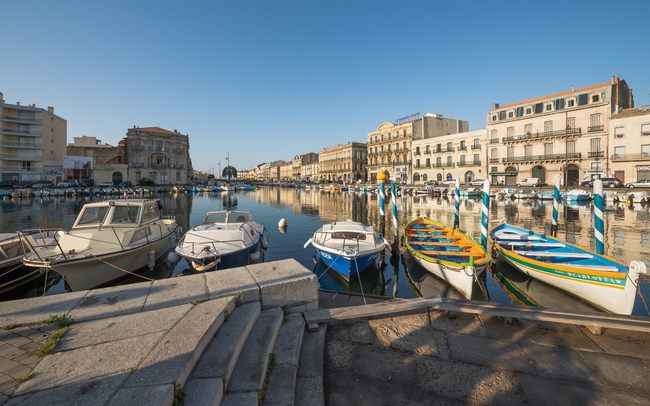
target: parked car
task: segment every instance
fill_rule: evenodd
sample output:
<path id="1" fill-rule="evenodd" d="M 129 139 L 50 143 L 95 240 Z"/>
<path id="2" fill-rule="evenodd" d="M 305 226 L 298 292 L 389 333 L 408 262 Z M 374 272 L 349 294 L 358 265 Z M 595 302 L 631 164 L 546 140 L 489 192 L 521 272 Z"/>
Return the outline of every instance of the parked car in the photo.
<path id="1" fill-rule="evenodd" d="M 86 187 L 90 187 L 94 186 L 94 180 L 92 179 L 83 179 L 79 181 L 79 186 Z"/>
<path id="2" fill-rule="evenodd" d="M 471 181 L 468 184 L 472 186 L 483 186 L 485 179 L 475 179 Z"/>
<path id="3" fill-rule="evenodd" d="M 625 187 L 630 188 L 642 188 L 646 187 L 650 188 L 650 179 L 646 179 L 648 180 L 639 180 L 636 182 L 629 183 L 625 185 Z"/>
<path id="4" fill-rule="evenodd" d="M 61 188 L 65 188 L 76 187 L 77 185 L 77 181 L 75 180 L 64 180 L 60 182 L 59 182 L 57 186 L 57 187 Z"/>
<path id="5" fill-rule="evenodd" d="M 455 179 L 450 179 L 452 180 L 444 180 L 440 182 L 441 185 L 452 186 L 456 185 L 455 184 Z"/>
<path id="6" fill-rule="evenodd" d="M 121 187 L 133 187 L 133 185 L 131 181 L 123 181 L 118 185 Z"/>
<path id="7" fill-rule="evenodd" d="M 18 189 L 31 188 L 32 182 L 30 181 L 22 181 L 15 183 L 13 186 L 14 189 Z"/>
<path id="8" fill-rule="evenodd" d="M 114 186 L 114 183 L 111 181 L 107 180 L 103 180 L 99 185 L 99 187 L 110 187 Z"/>
<path id="9" fill-rule="evenodd" d="M 518 186 L 521 187 L 539 187 L 541 183 L 539 178 L 527 178 L 515 184 Z"/>
<path id="10" fill-rule="evenodd" d="M 11 180 L 9 181 L 0 181 L 0 189 L 7 188 L 13 188 L 14 185 L 18 183 L 18 181 Z"/>
<path id="11" fill-rule="evenodd" d="M 603 183 L 603 187 L 611 187 L 609 188 L 618 187 L 623 187 L 623 184 L 621 180 L 617 178 L 600 178 L 600 179 Z M 581 186 L 589 188 L 593 188 L 593 181 L 596 179 L 592 179 L 592 180 L 585 181 L 581 183 Z"/>
<path id="12" fill-rule="evenodd" d="M 35 183 L 30 186 L 35 189 L 52 188 L 54 187 L 54 183 L 51 181 L 39 181 Z"/>

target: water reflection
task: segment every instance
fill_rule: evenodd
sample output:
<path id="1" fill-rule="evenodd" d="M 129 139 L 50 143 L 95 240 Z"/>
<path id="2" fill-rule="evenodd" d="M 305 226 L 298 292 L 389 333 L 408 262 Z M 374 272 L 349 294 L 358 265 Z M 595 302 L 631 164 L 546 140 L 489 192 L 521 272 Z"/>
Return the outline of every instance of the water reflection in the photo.
<path id="1" fill-rule="evenodd" d="M 207 193 L 181 195 L 159 194 L 149 196 L 161 199 L 164 215 L 175 215 L 183 231 L 201 223 L 208 211 L 231 209 L 250 211 L 257 222 L 265 224 L 270 232 L 266 261 L 272 261 L 293 258 L 310 270 L 314 270 L 313 249 L 302 249 L 303 245 L 324 222 L 351 220 L 366 223 L 380 230 L 382 225 L 389 240 L 393 240 L 391 197 L 387 195 L 385 224 L 380 224 L 378 195 L 373 193 L 345 192 L 273 187 L 263 187 L 255 191 L 240 193 Z M 608 204 L 605 213 L 605 247 L 606 253 L 625 263 L 640 259 L 650 266 L 650 210 L 647 204 L 635 204 L 629 207 L 624 203 Z M 70 228 L 84 203 L 101 197 L 50 197 L 43 198 L 0 200 L 0 232 L 10 232 L 32 228 L 55 227 Z M 362 275 L 361 283 L 353 281 L 349 286 L 341 286 L 326 275 L 320 278 L 321 285 L 341 290 L 361 290 L 376 291 L 388 296 L 415 297 L 428 290 L 427 274 L 414 276 L 417 271 L 408 266 L 404 274 L 398 260 L 397 266 L 389 265 L 381 272 L 375 270 Z M 510 223 L 549 234 L 553 209 L 551 202 L 504 200 L 493 198 L 490 202 L 490 221 L 505 219 Z M 558 238 L 595 250 L 593 204 L 572 202 L 560 206 Z M 454 199 L 404 195 L 395 197 L 400 228 L 417 217 L 425 216 L 444 224 L 454 224 Z M 481 199 L 465 199 L 460 206 L 460 230 L 479 242 L 481 219 Z M 514 301 L 503 287 L 497 275 L 487 272 L 486 287 L 491 300 L 508 303 Z M 174 269 L 163 263 L 150 274 L 157 279 L 182 274 L 186 265 L 183 259 Z M 641 290 L 645 297 L 650 297 L 649 275 L 642 277 Z M 647 315 L 643 300 L 637 300 L 632 314 Z M 48 288 L 47 294 L 65 292 L 59 283 Z M 287 219 L 288 227 L 281 232 L 276 226 L 281 218 Z M 385 261 L 390 264 L 391 256 L 387 254 Z M 501 271 L 502 265 L 498 262 L 495 269 Z M 4 295 L 0 295 L 0 300 L 6 300 Z M 137 281 L 132 277 L 129 283 Z"/>

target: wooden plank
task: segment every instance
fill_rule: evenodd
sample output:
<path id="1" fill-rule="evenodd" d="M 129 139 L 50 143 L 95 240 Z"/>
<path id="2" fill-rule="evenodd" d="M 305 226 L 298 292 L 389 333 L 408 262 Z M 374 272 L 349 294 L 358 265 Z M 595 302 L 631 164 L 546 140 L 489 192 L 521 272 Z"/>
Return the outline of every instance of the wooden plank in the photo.
<path id="1" fill-rule="evenodd" d="M 588 259 L 593 259 L 593 255 L 585 253 L 556 252 L 544 251 L 524 251 L 518 250 L 520 251 L 512 251 L 515 253 L 521 255 L 528 256 L 532 256 L 554 258 L 565 258 Z"/>
<path id="2" fill-rule="evenodd" d="M 555 243 L 535 242 L 524 241 L 520 242 L 514 241 L 508 241 L 510 242 L 501 243 L 501 245 L 519 246 L 530 247 L 550 247 L 561 248 L 566 246 L 566 244 L 559 243 Z"/>
<path id="3" fill-rule="evenodd" d="M 504 317 L 508 317 L 568 324 L 580 325 L 588 327 L 601 327 L 637 331 L 650 332 L 650 318 L 645 317 L 624 315 L 608 313 L 588 312 L 561 310 L 496 303 L 443 298 L 441 304 L 433 307 L 442 310 L 456 311 L 477 314 L 483 314 Z"/>
<path id="4" fill-rule="evenodd" d="M 453 236 L 450 234 L 440 234 L 435 236 L 430 234 L 418 234 L 406 233 L 408 234 L 404 234 L 408 237 L 416 237 L 434 239 L 449 239 L 458 241 L 462 239 L 464 238 L 461 236 Z"/>
<path id="5" fill-rule="evenodd" d="M 379 303 L 360 306 L 316 310 L 304 312 L 304 317 L 307 324 L 349 319 L 356 318 L 363 318 L 372 316 L 403 312 L 418 309 L 424 309 L 430 307 L 439 305 L 442 301 L 441 296 L 434 296 L 434 297 L 403 300 L 395 300 Z"/>
<path id="6" fill-rule="evenodd" d="M 445 251 L 423 250 L 416 250 L 415 252 L 422 254 L 428 255 L 449 256 L 485 256 L 485 252 L 463 252 Z"/>
<path id="7" fill-rule="evenodd" d="M 564 267 L 568 267 L 579 268 L 585 270 L 604 271 L 624 273 L 628 272 L 624 270 L 622 271 L 618 268 L 614 266 L 598 265 L 589 265 L 570 263 L 553 263 L 553 265 L 559 265 Z"/>
<path id="8" fill-rule="evenodd" d="M 424 245 L 439 246 L 460 247 L 474 247 L 475 245 L 476 244 L 467 243 L 463 244 L 450 242 L 438 242 L 416 241 L 409 241 L 410 246 L 411 245 Z"/>

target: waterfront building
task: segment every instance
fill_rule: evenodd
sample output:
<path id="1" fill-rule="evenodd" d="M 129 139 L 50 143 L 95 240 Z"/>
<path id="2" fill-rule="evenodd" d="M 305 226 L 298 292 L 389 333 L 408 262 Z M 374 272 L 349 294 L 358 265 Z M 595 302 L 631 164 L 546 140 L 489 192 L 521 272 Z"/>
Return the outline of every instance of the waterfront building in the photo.
<path id="1" fill-rule="evenodd" d="M 502 182 L 510 186 L 525 178 L 533 177 L 540 178 L 542 183 L 553 184 L 556 176 L 561 176 L 563 185 L 570 187 L 590 179 L 612 175 L 608 157 L 610 149 L 611 117 L 624 109 L 634 107 L 632 91 L 623 79 L 612 77 L 612 81 L 550 95 L 526 100 L 501 106 L 497 102 L 488 113 L 486 127 L 489 150 L 489 174 L 493 185 Z"/>
<path id="2" fill-rule="evenodd" d="M 280 166 L 280 174 L 279 179 L 284 182 L 291 181 L 293 180 L 293 161 L 284 164 Z"/>
<path id="3" fill-rule="evenodd" d="M 394 123 L 384 122 L 374 132 L 368 133 L 368 169 L 370 180 L 375 184 L 378 173 L 382 171 L 397 183 L 412 183 L 414 174 L 412 141 L 421 140 L 446 135 L 450 135 L 468 131 L 468 121 L 444 118 L 438 114 L 428 113 L 424 116 L 412 119 L 408 121 L 401 121 L 406 119 L 419 116 L 419 113 L 399 120 Z"/>
<path id="4" fill-rule="evenodd" d="M 353 183 L 359 181 L 365 181 L 367 178 L 366 159 L 367 149 L 367 144 L 359 142 L 351 142 L 346 144 L 324 149 L 318 152 L 318 169 L 320 178 L 332 182 Z"/>
<path id="5" fill-rule="evenodd" d="M 263 164 L 258 164 L 255 168 L 256 175 L 255 175 L 257 180 L 263 182 L 269 182 L 270 164 L 268 163 L 261 163 Z"/>
<path id="6" fill-rule="evenodd" d="M 281 166 L 286 164 L 286 162 L 282 160 L 278 160 L 269 163 L 268 172 L 268 181 L 273 182 L 277 182 L 281 179 L 280 174 L 281 176 L 280 170 Z"/>
<path id="7" fill-rule="evenodd" d="M 158 184 L 188 184 L 193 172 L 189 151 L 189 136 L 182 134 L 176 130 L 172 131 L 157 127 L 151 127 L 141 128 L 136 126 L 127 130 L 126 143 L 127 148 L 126 159 L 130 169 L 128 179 L 135 184 L 142 178 L 146 177 Z"/>
<path id="8" fill-rule="evenodd" d="M 120 183 L 123 179 L 127 179 L 128 167 L 125 157 L 125 150 L 126 140 L 121 140 L 117 147 L 104 143 L 95 137 L 85 136 L 79 137 L 73 137 L 73 142 L 67 145 L 67 156 L 78 157 L 89 157 L 93 158 L 93 164 L 92 171 L 88 171 L 76 169 L 63 169 L 65 179 L 75 179 L 86 178 L 93 179 L 96 185 L 105 180 L 111 181 L 116 185 Z"/>
<path id="9" fill-rule="evenodd" d="M 624 184 L 637 181 L 650 179 L 650 105 L 640 107 L 624 109 L 612 117 L 610 123 L 610 148 L 609 152 L 610 160 L 610 171 L 606 176 L 619 178 Z"/>
<path id="10" fill-rule="evenodd" d="M 301 180 L 309 182 L 316 183 L 320 181 L 319 172 L 319 165 L 318 160 L 301 166 Z"/>
<path id="11" fill-rule="evenodd" d="M 62 180 L 63 172 L 62 167 L 63 157 L 66 153 L 67 131 L 67 121 L 54 114 L 54 108 L 49 106 L 46 110 L 38 107 L 34 104 L 25 106 L 19 103 L 13 104 L 6 103 L 0 92 L 0 181 L 27 181 L 50 180 L 57 184 Z"/>
<path id="12" fill-rule="evenodd" d="M 422 184 L 428 181 L 440 181 L 460 178 L 462 183 L 468 183 L 474 179 L 487 179 L 486 148 L 487 144 L 486 129 L 462 132 L 451 134 L 437 135 L 427 138 L 413 139 L 412 144 L 413 184 Z"/>
<path id="13" fill-rule="evenodd" d="M 256 178 L 256 172 L 253 168 L 253 170 L 238 170 L 237 173 L 237 180 L 255 180 Z"/>

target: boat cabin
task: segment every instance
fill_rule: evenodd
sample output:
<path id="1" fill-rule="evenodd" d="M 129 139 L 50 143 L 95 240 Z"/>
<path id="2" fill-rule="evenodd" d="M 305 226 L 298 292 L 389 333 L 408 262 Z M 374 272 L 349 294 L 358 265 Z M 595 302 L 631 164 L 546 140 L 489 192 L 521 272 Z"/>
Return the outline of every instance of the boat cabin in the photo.
<path id="1" fill-rule="evenodd" d="M 218 211 L 214 212 L 208 212 L 204 223 L 224 223 L 233 224 L 244 223 L 253 221 L 251 213 L 247 212 L 235 211 Z"/>
<path id="2" fill-rule="evenodd" d="M 142 225 L 161 218 L 159 201 L 156 199 L 125 199 L 123 200 L 112 200 L 86 204 L 77 218 L 72 228 L 108 226 L 135 226 Z"/>

